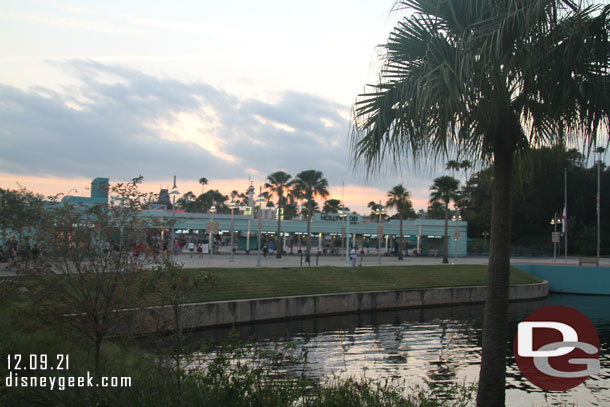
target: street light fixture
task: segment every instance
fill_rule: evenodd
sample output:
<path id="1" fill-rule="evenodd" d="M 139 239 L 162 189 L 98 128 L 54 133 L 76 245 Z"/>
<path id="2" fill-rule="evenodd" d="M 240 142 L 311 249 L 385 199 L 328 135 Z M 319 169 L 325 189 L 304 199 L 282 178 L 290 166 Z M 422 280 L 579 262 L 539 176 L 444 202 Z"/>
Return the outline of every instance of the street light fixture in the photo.
<path id="1" fill-rule="evenodd" d="M 485 230 L 485 231 L 482 232 L 482 236 L 484 237 L 484 249 L 487 248 L 487 239 L 489 236 L 490 235 L 489 232 Z"/>
<path id="2" fill-rule="evenodd" d="M 600 183 L 601 155 L 605 152 L 605 148 L 599 146 L 594 153 L 599 154 L 598 164 L 597 185 L 596 210 L 597 208 L 597 264 L 599 267 L 600 255 L 600 250 L 601 228 L 600 215 L 601 211 L 600 190 Z"/>
<path id="3" fill-rule="evenodd" d="M 557 252 L 557 243 L 559 243 L 559 239 L 557 237 L 557 226 L 558 224 L 562 224 L 562 219 L 557 216 L 557 213 L 555 213 L 553 218 L 551 219 L 550 224 L 554 226 L 554 230 L 552 239 L 553 243 L 554 262 L 556 262 Z"/>
<path id="4" fill-rule="evenodd" d="M 459 232 L 457 228 L 457 223 L 458 221 L 462 221 L 462 216 L 458 213 L 457 215 L 453 215 L 452 219 L 455 223 L 454 233 L 455 249 L 455 260 L 457 263 L 458 255 L 458 248 Z"/>
<path id="5" fill-rule="evenodd" d="M 346 229 L 345 242 L 346 248 L 345 253 L 345 257 L 346 267 L 349 267 L 349 225 L 350 227 L 349 211 L 347 210 L 339 210 L 339 216 L 344 218 L 345 216 L 347 225 Z"/>
<path id="6" fill-rule="evenodd" d="M 231 250 L 229 260 L 229 262 L 234 262 L 234 209 L 238 206 L 236 202 L 233 200 L 235 196 L 232 196 L 232 200 L 229 204 L 229 208 L 231 209 L 231 229 L 230 233 L 231 245 Z"/>
<path id="7" fill-rule="evenodd" d="M 209 213 L 211 213 L 211 218 L 210 223 L 208 228 L 209 232 L 209 239 L 210 261 L 213 257 L 214 243 L 214 233 L 213 233 L 215 228 L 214 219 L 214 215 L 217 211 L 216 206 L 212 205 L 209 210 Z"/>
<path id="8" fill-rule="evenodd" d="M 379 205 L 376 206 L 375 211 L 374 210 L 375 215 L 378 215 L 378 229 L 377 234 L 378 246 L 377 250 L 378 256 L 378 265 L 382 265 L 381 252 L 381 237 L 383 234 L 383 227 L 381 223 L 382 218 L 382 214 L 383 215 L 387 214 L 385 208 L 381 205 L 381 201 L 380 200 Z"/>
<path id="9" fill-rule="evenodd" d="M 172 254 L 174 254 L 175 236 L 175 219 L 176 209 L 175 207 L 176 197 L 179 193 L 179 192 L 176 185 L 176 177 L 174 174 L 174 179 L 173 186 L 170 192 L 169 193 L 172 197 L 172 226 L 171 249 L 170 249 Z"/>

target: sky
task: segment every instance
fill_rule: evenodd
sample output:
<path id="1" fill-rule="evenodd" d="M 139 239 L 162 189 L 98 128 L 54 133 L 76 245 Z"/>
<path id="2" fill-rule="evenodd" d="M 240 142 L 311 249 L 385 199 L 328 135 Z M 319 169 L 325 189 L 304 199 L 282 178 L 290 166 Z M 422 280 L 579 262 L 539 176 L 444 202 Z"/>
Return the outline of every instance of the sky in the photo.
<path id="1" fill-rule="evenodd" d="M 293 2 L 264 0 L 258 1 L 90 1 L 0 0 L 0 187 L 16 188 L 20 185 L 45 195 L 60 193 L 87 196 L 89 183 L 95 177 L 109 177 L 111 183 L 125 181 L 142 174 L 144 190 L 156 192 L 171 185 L 174 174 L 180 192 L 202 193 L 198 178 L 207 177 L 209 187 L 227 194 L 232 190 L 245 191 L 251 179 L 257 192 L 269 174 L 281 169 L 294 176 L 302 170 L 321 170 L 330 183 L 331 198 L 341 199 L 353 210 L 368 214 L 368 201 L 387 201 L 387 191 L 401 182 L 411 192 L 415 209 L 426 209 L 432 179 L 447 173 L 437 161 L 367 175 L 362 168 L 354 168 L 350 161 L 349 132 L 353 102 L 366 85 L 377 82 L 379 45 L 384 43 L 401 14 L 393 11 L 394 0 Z"/>

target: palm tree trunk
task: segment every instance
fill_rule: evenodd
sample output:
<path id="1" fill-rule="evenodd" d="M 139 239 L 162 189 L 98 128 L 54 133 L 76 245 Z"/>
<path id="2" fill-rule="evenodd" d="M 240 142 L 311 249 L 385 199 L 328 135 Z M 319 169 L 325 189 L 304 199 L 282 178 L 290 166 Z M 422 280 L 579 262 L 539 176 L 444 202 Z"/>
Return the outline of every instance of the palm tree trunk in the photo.
<path id="1" fill-rule="evenodd" d="M 399 243 L 399 251 L 398 260 L 403 260 L 404 241 L 403 226 L 403 222 L 402 211 L 399 216 L 400 221 L 399 234 L 400 232 Z"/>
<path id="2" fill-rule="evenodd" d="M 444 231 L 443 252 L 443 263 L 446 264 L 448 263 L 448 214 L 449 214 L 448 210 L 448 206 L 449 202 L 447 200 L 445 203 L 445 214 Z"/>
<path id="3" fill-rule="evenodd" d="M 506 354 L 507 347 L 508 325 L 508 305 L 510 258 L 512 181 L 512 150 L 510 146 L 510 133 L 498 135 L 494 148 L 494 153 L 491 232 L 490 249 L 488 273 L 488 288 L 485 306 L 481 366 L 477 399 L 477 407 L 492 407 L 505 405 Z"/>

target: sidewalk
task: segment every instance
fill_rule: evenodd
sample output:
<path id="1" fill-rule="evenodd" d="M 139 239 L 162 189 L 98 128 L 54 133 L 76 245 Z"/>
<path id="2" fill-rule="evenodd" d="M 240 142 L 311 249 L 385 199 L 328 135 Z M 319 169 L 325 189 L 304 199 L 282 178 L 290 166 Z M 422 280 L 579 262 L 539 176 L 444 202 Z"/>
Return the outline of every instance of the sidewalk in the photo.
<path id="1" fill-rule="evenodd" d="M 258 257 L 256 253 L 247 255 L 242 252 L 234 255 L 231 263 L 229 253 L 222 252 L 218 254 L 214 254 L 211 259 L 209 254 L 205 254 L 200 257 L 198 253 L 182 253 L 175 257 L 177 261 L 184 264 L 185 268 L 257 268 Z M 346 261 L 344 256 L 334 255 L 321 255 L 317 257 L 315 253 L 311 257 L 311 266 L 305 262 L 305 255 L 293 254 L 284 255 L 281 259 L 277 259 L 274 255 L 260 256 L 261 267 L 273 267 L 277 268 L 288 267 L 308 267 L 323 266 L 346 267 Z M 442 264 L 442 257 L 422 257 L 408 256 L 401 260 L 394 256 L 381 256 L 382 266 L 434 265 Z M 552 258 L 546 257 L 530 258 L 516 257 L 511 259 L 511 264 L 532 264 L 565 265 L 566 263 L 563 257 L 554 262 Z M 463 257 L 456 259 L 452 256 L 449 260 L 449 264 L 473 264 L 484 265 L 488 264 L 488 257 Z M 365 267 L 379 265 L 377 255 L 369 254 L 358 258 L 358 264 Z M 0 263 L 0 277 L 15 276 L 15 271 L 7 269 L 7 263 Z M 568 265 L 578 265 L 578 257 L 568 257 Z M 600 258 L 600 266 L 610 266 L 610 259 Z"/>
<path id="2" fill-rule="evenodd" d="M 259 255 L 239 253 L 234 255 L 231 263 L 229 253 L 214 254 L 211 259 L 209 254 L 205 254 L 200 258 L 198 253 L 192 255 L 184 253 L 177 256 L 177 261 L 184 264 L 184 268 L 212 268 L 216 267 L 229 268 L 256 268 Z M 315 253 L 311 257 L 311 265 L 305 264 L 305 255 L 293 254 L 287 254 L 278 259 L 274 255 L 260 256 L 261 267 L 306 267 L 325 266 L 346 267 L 346 261 L 344 256 L 334 255 L 320 255 L 317 259 Z M 442 257 L 422 257 L 408 256 L 401 260 L 394 256 L 381 256 L 381 261 L 383 266 L 432 265 L 442 264 Z M 520 257 L 511 259 L 511 264 L 535 264 L 566 265 L 564 258 L 558 259 L 555 263 L 552 258 L 545 257 L 541 258 L 529 258 Z M 484 265 L 488 264 L 488 257 L 463 257 L 456 259 L 452 257 L 448 259 L 450 264 L 473 264 Z M 378 256 L 370 254 L 358 258 L 358 264 L 364 266 L 378 266 Z M 578 257 L 568 257 L 568 265 L 578 265 Z M 600 266 L 610 266 L 610 259 L 600 259 Z"/>

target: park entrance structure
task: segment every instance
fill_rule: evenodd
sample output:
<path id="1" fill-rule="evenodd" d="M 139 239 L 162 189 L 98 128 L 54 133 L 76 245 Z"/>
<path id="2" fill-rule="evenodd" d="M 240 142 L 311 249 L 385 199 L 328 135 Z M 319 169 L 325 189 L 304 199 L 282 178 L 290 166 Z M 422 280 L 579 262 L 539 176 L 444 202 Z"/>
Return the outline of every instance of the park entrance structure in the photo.
<path id="1" fill-rule="evenodd" d="M 383 223 L 383 234 L 378 235 L 378 222 L 370 221 L 359 215 L 353 214 L 349 216 L 349 247 L 357 246 L 367 254 L 377 254 L 378 239 L 382 239 L 380 243 L 382 254 L 392 255 L 398 250 L 399 228 L 399 220 L 393 220 Z M 444 220 L 418 219 L 403 221 L 403 231 L 409 255 L 417 254 L 425 256 L 442 256 L 444 229 Z M 219 230 L 214 234 L 230 243 L 231 214 L 204 214 L 179 212 L 175 214 L 177 236 L 207 242 L 210 224 Z M 312 252 L 324 254 L 342 254 L 346 233 L 346 219 L 338 214 L 318 214 L 314 216 L 311 224 Z M 255 251 L 258 246 L 258 219 L 250 215 L 234 215 L 234 227 L 236 234 L 237 250 L 248 251 Z M 283 248 L 287 254 L 298 254 L 300 249 L 304 253 L 307 228 L 307 222 L 303 220 L 283 220 L 282 225 Z M 449 257 L 463 257 L 467 255 L 467 221 L 454 221 L 449 223 Z M 149 219 L 151 225 L 163 225 L 172 215 L 170 210 L 146 210 L 141 213 L 144 218 Z M 277 230 L 277 221 L 271 218 L 262 220 L 262 233 L 260 237 L 263 243 L 275 241 Z"/>

